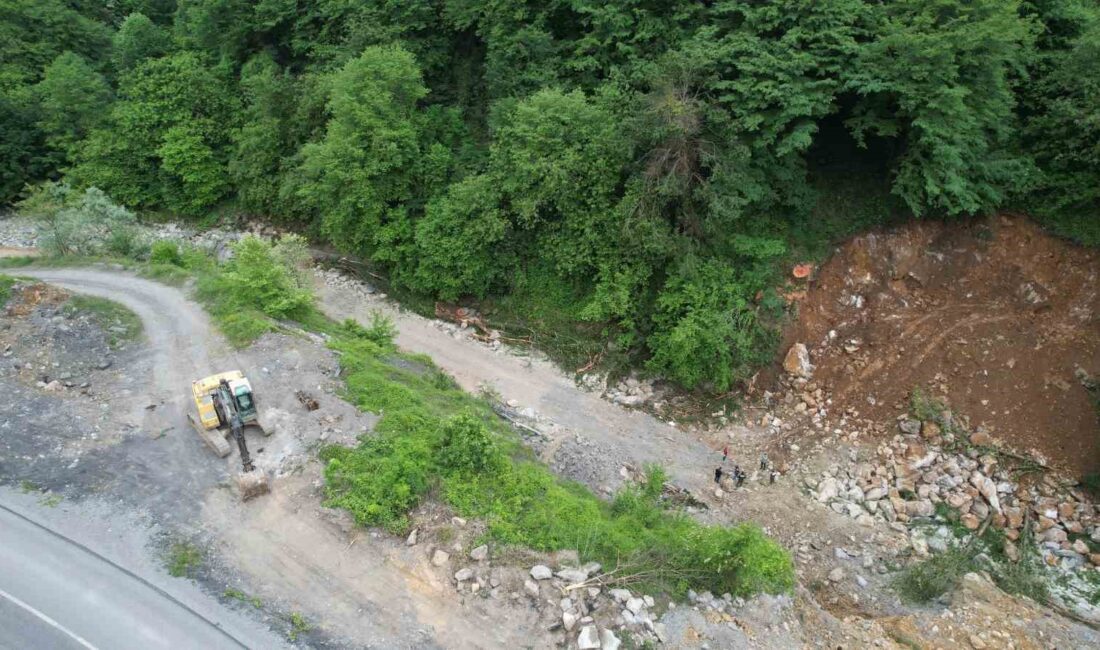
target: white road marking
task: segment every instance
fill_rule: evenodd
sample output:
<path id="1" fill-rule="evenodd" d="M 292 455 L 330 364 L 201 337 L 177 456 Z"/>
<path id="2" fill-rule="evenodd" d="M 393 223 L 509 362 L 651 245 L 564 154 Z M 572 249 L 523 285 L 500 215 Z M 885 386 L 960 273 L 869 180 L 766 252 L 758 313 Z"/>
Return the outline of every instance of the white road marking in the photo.
<path id="1" fill-rule="evenodd" d="M 0 596 L 27 611 L 48 625 L 63 633 L 88 650 L 98 650 L 92 645 L 84 639 L 61 625 L 56 621 L 50 617 L 17 598 L 0 589 Z"/>

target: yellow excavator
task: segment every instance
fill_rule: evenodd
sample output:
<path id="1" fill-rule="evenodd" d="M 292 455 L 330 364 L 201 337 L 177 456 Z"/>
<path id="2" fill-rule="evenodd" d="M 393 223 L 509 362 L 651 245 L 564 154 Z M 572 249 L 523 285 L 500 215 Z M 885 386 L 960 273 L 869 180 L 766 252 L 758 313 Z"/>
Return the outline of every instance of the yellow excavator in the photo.
<path id="1" fill-rule="evenodd" d="M 226 437 L 231 435 L 239 449 L 243 471 L 236 476 L 243 501 L 270 491 L 266 474 L 255 467 L 248 450 L 244 435 L 244 427 L 251 426 L 268 435 L 259 424 L 257 408 L 250 383 L 238 369 L 195 380 L 192 384 L 193 397 L 197 411 L 198 420 L 188 413 L 188 419 L 206 445 L 222 458 L 227 457 L 231 449 Z"/>

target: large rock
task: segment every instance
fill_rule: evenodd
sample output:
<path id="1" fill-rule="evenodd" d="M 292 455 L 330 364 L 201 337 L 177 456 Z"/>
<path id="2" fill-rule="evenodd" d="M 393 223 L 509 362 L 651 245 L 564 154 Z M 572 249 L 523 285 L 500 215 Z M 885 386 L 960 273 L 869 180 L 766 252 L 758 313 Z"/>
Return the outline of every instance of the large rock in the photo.
<path id="1" fill-rule="evenodd" d="M 553 577 L 553 573 L 551 569 L 544 565 L 536 565 L 531 568 L 530 573 L 531 577 L 537 580 L 546 580 Z"/>
<path id="2" fill-rule="evenodd" d="M 620 646 L 621 642 L 611 629 L 603 629 L 600 633 L 601 650 L 617 650 Z"/>
<path id="3" fill-rule="evenodd" d="M 587 579 L 588 575 L 586 571 L 579 569 L 561 569 L 555 574 L 568 584 L 577 584 L 582 583 Z"/>
<path id="4" fill-rule="evenodd" d="M 454 575 L 454 579 L 458 582 L 463 582 L 469 580 L 473 577 L 474 573 L 472 569 L 468 568 L 464 568 L 457 571 Z"/>
<path id="5" fill-rule="evenodd" d="M 581 630 L 577 639 L 577 645 L 580 650 L 600 650 L 601 646 L 598 629 L 595 625 L 585 625 Z"/>
<path id="6" fill-rule="evenodd" d="M 802 343 L 795 343 L 789 350 L 784 360 L 783 365 L 785 371 L 793 375 L 807 379 L 811 378 L 814 368 L 810 361 L 810 357 L 807 347 Z"/>
<path id="7" fill-rule="evenodd" d="M 823 503 L 827 502 L 837 497 L 839 492 L 839 485 L 837 480 L 833 477 L 828 477 L 819 483 L 817 487 L 817 500 Z"/>
<path id="8" fill-rule="evenodd" d="M 469 554 L 470 558 L 475 561 L 485 561 L 488 557 L 488 545 L 482 545 L 473 549 Z"/>
<path id="9" fill-rule="evenodd" d="M 441 566 L 447 563 L 449 559 L 449 554 L 441 549 L 438 549 L 434 551 L 431 561 L 434 566 Z"/>

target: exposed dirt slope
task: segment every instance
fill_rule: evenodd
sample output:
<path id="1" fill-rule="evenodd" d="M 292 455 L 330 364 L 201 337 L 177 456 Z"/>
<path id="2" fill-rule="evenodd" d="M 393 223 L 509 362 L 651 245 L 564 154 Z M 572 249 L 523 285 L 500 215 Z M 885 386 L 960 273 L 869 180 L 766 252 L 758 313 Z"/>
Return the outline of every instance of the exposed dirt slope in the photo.
<path id="1" fill-rule="evenodd" d="M 831 388 L 835 406 L 854 409 L 871 418 L 892 417 L 916 386 L 971 417 L 972 424 L 1022 450 L 1033 449 L 1071 472 L 1082 473 L 1100 468 L 1100 426 L 1095 402 L 1081 381 L 1082 372 L 1094 377 L 1100 370 L 1100 255 L 1051 237 L 1026 219 L 1001 216 L 973 224 L 917 223 L 891 232 L 866 234 L 849 241 L 818 271 L 800 308 L 799 320 L 788 333 L 788 342 L 802 341 L 811 348 L 815 379 Z"/>

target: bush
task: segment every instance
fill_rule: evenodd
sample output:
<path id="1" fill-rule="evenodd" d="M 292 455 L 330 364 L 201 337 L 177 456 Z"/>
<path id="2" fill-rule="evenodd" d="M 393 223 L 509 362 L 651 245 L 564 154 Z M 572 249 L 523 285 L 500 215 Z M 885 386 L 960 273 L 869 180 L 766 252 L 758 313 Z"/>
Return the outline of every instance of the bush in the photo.
<path id="1" fill-rule="evenodd" d="M 583 558 L 622 568 L 622 574 L 646 581 L 655 588 L 682 591 L 690 587 L 746 595 L 756 591 L 782 592 L 793 586 L 793 568 L 787 552 L 753 526 L 709 527 L 667 507 L 661 497 L 666 472 L 657 466 L 647 467 L 647 481 L 641 486 L 623 489 L 609 505 L 579 484 L 557 478 L 545 466 L 527 460 L 512 431 L 501 424 L 488 405 L 437 379 L 440 373 L 429 360 L 398 352 L 367 334 L 371 330 L 346 322 L 331 345 L 341 353 L 349 398 L 362 408 L 384 415 L 372 437 L 364 438 L 358 448 L 332 447 L 324 448 L 327 505 L 348 509 L 360 524 L 381 526 L 400 534 L 409 526 L 406 513 L 436 488 L 444 501 L 463 516 L 483 518 L 492 541 L 546 551 L 576 548 Z"/>
<path id="2" fill-rule="evenodd" d="M 751 302 L 760 285 L 724 262 L 712 259 L 704 260 L 689 257 L 669 279 L 657 300 L 657 310 L 654 316 L 654 331 L 647 340 L 652 356 L 648 366 L 692 389 L 708 382 L 718 391 L 726 391 L 736 382 L 746 378 L 774 355 L 777 342 L 777 333 L 763 324 L 758 308 Z"/>
<path id="3" fill-rule="evenodd" d="M 93 255 L 112 253 L 127 256 L 135 252 L 139 246 L 134 228 L 136 218 L 132 212 L 116 204 L 102 190 L 92 187 L 80 194 L 65 183 L 47 182 L 33 189 L 29 197 L 19 204 L 21 211 L 39 219 L 43 227 L 42 247 L 51 255 Z"/>
<path id="4" fill-rule="evenodd" d="M 183 263 L 178 242 L 171 240 L 158 240 L 152 244 L 149 256 L 149 262 L 153 264 L 165 264 L 182 267 Z"/>
<path id="5" fill-rule="evenodd" d="M 257 237 L 247 236 L 232 246 L 233 258 L 226 263 L 221 271 L 200 288 L 200 292 L 211 297 L 215 296 L 234 308 L 251 308 L 273 318 L 285 318 L 303 314 L 312 305 L 312 296 L 292 271 L 277 254 L 273 245 Z"/>
<path id="6" fill-rule="evenodd" d="M 490 472 L 498 468 L 502 460 L 496 443 L 486 426 L 470 413 L 465 413 L 454 417 L 444 424 L 438 454 L 438 462 L 444 469 L 459 472 Z"/>

